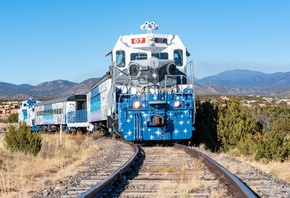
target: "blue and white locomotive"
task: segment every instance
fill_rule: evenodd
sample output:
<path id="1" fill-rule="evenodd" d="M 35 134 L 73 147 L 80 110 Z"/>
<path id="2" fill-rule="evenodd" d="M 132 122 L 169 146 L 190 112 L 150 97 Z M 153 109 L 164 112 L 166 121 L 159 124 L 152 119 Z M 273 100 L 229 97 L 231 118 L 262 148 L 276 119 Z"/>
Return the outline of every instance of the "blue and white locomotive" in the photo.
<path id="1" fill-rule="evenodd" d="M 66 126 L 68 130 L 80 128 L 85 128 L 89 131 L 104 129 L 112 133 L 117 134 L 127 141 L 156 141 L 189 140 L 192 136 L 194 130 L 195 114 L 195 105 L 193 73 L 193 66 L 192 61 L 187 63 L 186 59 L 189 54 L 178 35 L 170 34 L 155 34 L 151 32 L 158 29 L 158 24 L 146 22 L 140 28 L 148 32 L 144 34 L 133 34 L 120 36 L 113 50 L 106 55 L 111 55 L 112 64 L 108 72 L 97 82 L 91 88 L 89 92 L 85 95 L 77 95 L 66 98 L 39 103 L 32 103 L 27 101 L 32 113 L 29 124 L 35 128 L 40 127 L 43 131 L 53 129 L 57 129 L 61 126 Z M 26 110 L 24 111 L 20 110 L 20 114 L 24 112 L 24 114 L 20 119 L 30 117 L 25 114 Z"/>
<path id="2" fill-rule="evenodd" d="M 154 23 L 145 22 L 140 28 L 148 31 L 146 34 L 135 34 L 120 36 L 113 50 L 107 55 L 111 55 L 112 65 L 109 72 L 98 81 L 91 89 L 87 96 L 88 112 L 88 121 L 95 126 L 102 127 L 107 127 L 110 132 L 116 133 L 128 141 L 143 141 L 186 140 L 190 139 L 194 130 L 195 112 L 195 104 L 193 80 L 193 66 L 192 61 L 187 64 L 186 59 L 189 54 L 178 35 L 170 34 L 154 34 L 151 32 L 159 27 Z"/>

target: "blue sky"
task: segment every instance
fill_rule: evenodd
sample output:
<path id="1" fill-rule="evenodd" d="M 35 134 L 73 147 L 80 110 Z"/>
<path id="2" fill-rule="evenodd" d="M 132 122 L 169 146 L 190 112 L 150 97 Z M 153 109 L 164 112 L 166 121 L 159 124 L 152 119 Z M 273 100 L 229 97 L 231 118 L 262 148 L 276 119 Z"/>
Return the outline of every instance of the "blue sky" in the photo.
<path id="1" fill-rule="evenodd" d="M 81 82 L 89 78 L 100 77 L 107 71 L 110 64 L 110 58 L 104 55 L 112 49 L 120 35 L 135 33 L 144 33 L 139 26 L 146 21 L 153 21 L 158 24 L 159 29 L 156 33 L 165 34 L 169 33 L 178 34 L 191 54 L 189 58 L 194 60 L 195 66 L 195 77 L 200 78 L 216 74 L 227 70 L 238 69 L 247 69 L 266 73 L 283 72 L 290 72 L 290 1 L 286 0 L 182 0 L 175 1 L 161 0 L 148 0 L 144 1 L 128 0 L 109 0 L 103 1 L 93 0 L 0 0 L 0 81 L 16 84 L 28 83 L 34 85 L 44 82 L 61 79 L 76 82 Z"/>

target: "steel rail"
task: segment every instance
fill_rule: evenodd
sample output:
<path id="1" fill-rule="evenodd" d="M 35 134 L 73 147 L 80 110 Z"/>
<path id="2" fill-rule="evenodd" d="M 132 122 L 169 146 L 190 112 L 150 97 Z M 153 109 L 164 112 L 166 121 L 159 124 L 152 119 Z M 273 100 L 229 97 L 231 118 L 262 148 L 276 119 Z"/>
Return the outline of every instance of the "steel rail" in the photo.
<path id="1" fill-rule="evenodd" d="M 208 156 L 194 149 L 178 144 L 175 143 L 174 146 L 175 147 L 184 151 L 192 156 L 196 157 L 197 158 L 201 158 L 204 162 L 209 168 L 211 170 L 217 175 L 219 176 L 219 179 L 224 178 L 227 182 L 229 189 L 229 191 L 235 195 L 235 197 L 239 197 L 244 198 L 244 197 L 255 198 L 257 197 L 248 186 L 247 186 L 239 179 L 233 174 L 228 170 Z"/>
<path id="2" fill-rule="evenodd" d="M 78 198 L 89 198 L 98 197 L 105 193 L 112 185 L 121 175 L 123 173 L 128 170 L 131 165 L 133 164 L 135 159 L 136 159 L 139 152 L 140 151 L 139 146 L 135 145 L 131 145 L 134 147 L 134 153 L 129 160 L 120 167 L 109 176 L 105 179 L 100 182 L 91 188 L 80 195 L 79 194 Z"/>

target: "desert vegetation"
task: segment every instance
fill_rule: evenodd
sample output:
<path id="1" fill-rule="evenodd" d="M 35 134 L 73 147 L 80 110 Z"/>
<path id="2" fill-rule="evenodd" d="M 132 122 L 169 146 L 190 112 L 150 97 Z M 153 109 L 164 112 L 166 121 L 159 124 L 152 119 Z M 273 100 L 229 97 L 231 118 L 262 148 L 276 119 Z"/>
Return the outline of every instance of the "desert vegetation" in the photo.
<path id="1" fill-rule="evenodd" d="M 37 190 L 37 189 L 46 187 L 53 183 L 63 182 L 64 179 L 75 174 L 83 168 L 81 165 L 85 160 L 93 156 L 98 150 L 102 150 L 102 146 L 92 142 L 102 135 L 96 132 L 90 135 L 84 135 L 80 134 L 72 135 L 63 133 L 61 141 L 59 133 L 54 135 L 31 133 L 28 127 L 23 123 L 19 128 L 9 127 L 9 132 L 4 136 L 3 144 L 0 148 L 0 197 L 30 197 L 31 193 Z"/>
<path id="2" fill-rule="evenodd" d="M 233 157 L 240 158 L 252 164 L 256 164 L 259 168 L 264 167 L 263 170 L 284 180 L 290 183 L 290 175 L 285 167 L 289 166 L 290 162 L 290 106 L 281 104 L 280 105 L 254 106 L 249 107 L 242 104 L 239 99 L 234 97 L 227 100 L 217 100 L 213 102 L 204 98 L 203 101 L 197 100 L 196 105 L 197 105 L 196 130 L 192 142 L 196 145 L 204 144 L 206 148 L 219 153 L 224 153 Z"/>
<path id="3" fill-rule="evenodd" d="M 273 161 L 278 161 L 282 162 L 289 159 L 290 153 L 290 106 L 286 105 L 257 106 L 251 107 L 244 106 L 236 99 L 232 99 L 230 100 L 213 102 L 209 101 L 202 102 L 198 100 L 197 101 L 196 136 L 194 137 L 197 144 L 203 143 L 213 151 L 221 151 L 253 156 L 256 160 L 264 162 Z"/>
<path id="4" fill-rule="evenodd" d="M 288 170 L 290 163 L 290 105 L 277 104 L 262 106 L 245 106 L 236 98 L 231 98 L 228 100 L 213 100 L 205 99 L 196 101 L 197 111 L 196 123 L 195 124 L 196 129 L 192 141 L 196 145 L 203 145 L 212 151 L 232 156 L 246 161 L 275 176 L 290 183 L 290 174 Z M 70 135 L 64 133 L 61 139 L 59 134 L 51 135 L 31 133 L 30 128 L 24 124 L 19 125 L 21 126 L 12 125 L 8 127 L 0 149 L 0 197 L 29 197 L 30 193 L 51 183 L 62 182 L 64 178 L 74 174 L 78 171 L 82 169 L 81 163 L 92 156 L 96 151 L 104 149 L 101 145 L 91 143 L 95 140 L 103 135 L 99 133 L 94 133 L 90 135 L 80 135 L 82 134 Z M 171 172 L 170 168 L 165 171 Z M 15 120 L 14 115 L 11 120 Z"/>

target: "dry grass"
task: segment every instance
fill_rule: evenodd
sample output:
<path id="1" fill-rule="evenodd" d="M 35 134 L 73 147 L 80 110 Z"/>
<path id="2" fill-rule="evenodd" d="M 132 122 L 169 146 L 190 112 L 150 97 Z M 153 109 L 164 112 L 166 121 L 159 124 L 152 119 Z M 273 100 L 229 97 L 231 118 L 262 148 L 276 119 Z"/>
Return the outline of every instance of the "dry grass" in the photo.
<path id="1" fill-rule="evenodd" d="M 238 160 L 250 165 L 251 165 L 260 170 L 274 176 L 275 177 L 279 179 L 287 182 L 290 183 L 290 173 L 289 169 L 290 165 L 290 157 L 287 161 L 283 162 L 269 162 L 265 163 L 256 161 L 253 156 L 243 156 L 240 154 L 235 150 L 232 150 L 227 153 L 222 153 L 222 155 L 223 155 L 235 158 Z M 229 164 L 224 166 L 227 168 L 230 168 L 228 169 L 232 171 L 230 172 L 236 173 L 238 167 L 233 167 L 233 166 Z M 249 166 L 242 170 L 238 170 L 241 172 L 248 172 L 249 168 Z"/>
<path id="2" fill-rule="evenodd" d="M 290 183 L 290 173 L 289 169 L 290 165 L 290 155 L 288 160 L 283 162 L 269 162 L 265 163 L 256 161 L 253 156 L 242 156 L 238 150 L 239 149 L 233 149 L 228 152 L 217 155 L 217 159 L 224 167 L 228 168 L 231 172 L 235 173 L 239 172 L 238 171 L 242 173 L 246 173 L 250 170 L 250 165 L 254 166 L 254 167 L 279 179 L 287 182 Z M 240 166 L 233 166 L 235 165 L 229 163 L 225 163 L 221 161 L 222 156 L 225 156 L 234 158 L 240 161 L 249 165 L 249 166 L 245 166 L 244 169 L 243 168 L 242 170 Z M 205 147 L 207 146 L 203 145 L 199 147 L 199 148 L 204 151 L 208 149 Z"/>
<path id="3" fill-rule="evenodd" d="M 92 156 L 96 151 L 101 149 L 101 147 L 95 144 L 91 144 L 93 138 L 88 136 L 80 135 L 71 135 L 63 134 L 61 142 L 60 137 L 57 133 L 56 135 L 43 135 L 43 145 L 39 154 L 35 157 L 18 152 L 12 153 L 0 147 L 0 197 L 30 197 L 30 193 L 40 188 L 47 187 L 55 182 L 60 183 L 67 177 L 75 174 L 84 168 L 80 166 L 83 161 Z"/>
<path id="4" fill-rule="evenodd" d="M 287 182 L 290 183 L 290 173 L 289 169 L 290 165 L 290 159 L 282 163 L 283 162 L 272 162 L 264 163 L 258 162 L 255 160 L 249 157 L 237 157 L 238 160 L 242 161 L 251 165 L 262 171 L 274 176 L 275 177 L 282 180 Z"/>

